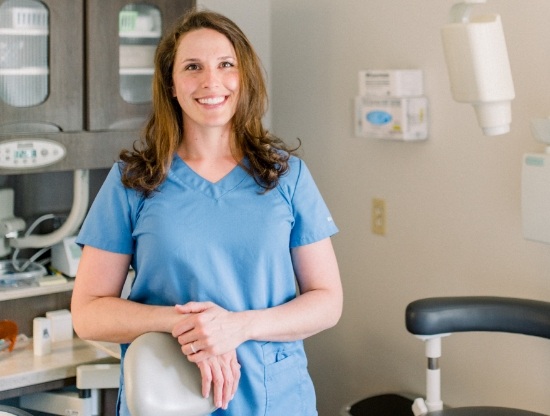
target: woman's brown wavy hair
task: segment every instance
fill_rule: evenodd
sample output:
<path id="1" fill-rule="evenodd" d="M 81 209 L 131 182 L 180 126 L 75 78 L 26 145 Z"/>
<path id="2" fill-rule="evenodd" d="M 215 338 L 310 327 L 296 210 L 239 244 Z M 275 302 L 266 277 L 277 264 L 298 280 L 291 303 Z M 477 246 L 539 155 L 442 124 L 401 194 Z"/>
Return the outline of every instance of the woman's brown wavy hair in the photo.
<path id="1" fill-rule="evenodd" d="M 122 181 L 125 186 L 139 191 L 149 197 L 166 178 L 174 155 L 182 141 L 184 129 L 182 110 L 177 100 L 172 94 L 174 61 L 180 40 L 186 33 L 203 28 L 213 29 L 227 37 L 235 49 L 240 77 L 240 91 L 236 111 L 232 121 L 236 143 L 232 151 L 235 155 L 242 154 L 249 160 L 249 166 L 239 163 L 266 192 L 277 186 L 280 177 L 288 171 L 288 160 L 297 148 L 291 149 L 280 139 L 269 133 L 262 125 L 262 119 L 267 107 L 267 95 L 262 67 L 259 59 L 248 39 L 234 22 L 222 15 L 211 11 L 190 9 L 161 40 L 155 53 L 155 68 L 152 87 L 152 102 L 153 110 L 145 127 L 142 139 L 134 144 L 132 151 L 124 149 L 120 154 L 120 158 L 124 163 L 122 174 Z"/>

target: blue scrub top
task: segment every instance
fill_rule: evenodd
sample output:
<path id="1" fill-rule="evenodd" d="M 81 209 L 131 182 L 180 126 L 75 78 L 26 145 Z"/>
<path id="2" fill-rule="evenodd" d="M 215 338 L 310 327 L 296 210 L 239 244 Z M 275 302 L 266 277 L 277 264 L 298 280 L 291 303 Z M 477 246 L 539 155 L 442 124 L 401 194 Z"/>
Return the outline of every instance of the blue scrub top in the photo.
<path id="1" fill-rule="evenodd" d="M 285 303 L 296 297 L 296 284 L 290 252 L 291 248 L 316 242 L 333 235 L 338 231 L 305 163 L 297 157 L 290 157 L 290 168 L 275 189 L 265 193 L 245 170 L 238 166 L 218 182 L 212 183 L 199 176 L 176 154 L 166 179 L 149 199 L 122 184 L 119 164 L 115 163 L 92 205 L 76 242 L 112 252 L 132 255 L 132 265 L 136 273 L 129 299 L 145 304 L 160 305 L 184 304 L 189 301 L 211 301 L 230 311 L 264 309 Z M 241 369 L 241 378 L 238 390 L 227 411 L 218 410 L 213 415 L 250 416 L 266 415 L 281 416 L 299 415 L 303 416 L 316 415 L 315 393 L 307 368 L 307 362 L 302 342 L 270 342 L 248 341 L 239 346 L 237 353 Z M 129 416 L 121 384 L 119 414 Z"/>

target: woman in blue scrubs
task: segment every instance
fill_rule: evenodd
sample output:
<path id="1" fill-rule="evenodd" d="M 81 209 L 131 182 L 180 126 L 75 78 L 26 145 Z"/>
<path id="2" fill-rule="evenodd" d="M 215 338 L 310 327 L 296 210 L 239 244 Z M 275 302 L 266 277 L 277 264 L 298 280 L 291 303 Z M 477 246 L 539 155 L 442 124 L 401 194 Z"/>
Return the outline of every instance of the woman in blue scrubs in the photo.
<path id="1" fill-rule="evenodd" d="M 84 247 L 73 291 L 72 310 L 75 329 L 80 338 L 121 343 L 123 355 L 128 344 L 145 332 L 168 332 L 180 342 L 182 353 L 200 368 L 205 396 L 212 394 L 217 408 L 215 415 L 254 416 L 308 416 L 317 414 L 314 389 L 308 370 L 302 340 L 336 324 L 342 311 L 342 291 L 338 267 L 330 237 L 338 230 L 305 164 L 280 140 L 265 130 L 261 122 L 268 101 L 260 62 L 247 38 L 232 21 L 214 12 L 193 10 L 185 15 L 176 27 L 161 40 L 156 52 L 153 88 L 153 111 L 144 133 L 144 139 L 132 149 L 121 152 L 121 160 L 112 167 L 88 214 L 77 241 Z M 128 300 L 120 297 L 129 266 L 135 270 L 135 277 Z M 117 414 L 129 415 L 122 385 Z"/>

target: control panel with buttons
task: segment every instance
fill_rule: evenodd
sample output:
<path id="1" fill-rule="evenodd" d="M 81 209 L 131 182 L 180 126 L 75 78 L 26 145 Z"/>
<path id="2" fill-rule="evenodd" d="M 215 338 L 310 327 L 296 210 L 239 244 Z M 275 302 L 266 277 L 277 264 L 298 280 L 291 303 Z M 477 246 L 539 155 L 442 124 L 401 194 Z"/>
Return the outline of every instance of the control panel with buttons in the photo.
<path id="1" fill-rule="evenodd" d="M 61 144 L 52 140 L 44 139 L 21 139 L 19 140 L 11 140 L 0 142 L 0 168 L 20 169 L 27 169 L 35 167 L 41 167 L 53 164 L 63 159 L 67 153 L 65 147 Z"/>

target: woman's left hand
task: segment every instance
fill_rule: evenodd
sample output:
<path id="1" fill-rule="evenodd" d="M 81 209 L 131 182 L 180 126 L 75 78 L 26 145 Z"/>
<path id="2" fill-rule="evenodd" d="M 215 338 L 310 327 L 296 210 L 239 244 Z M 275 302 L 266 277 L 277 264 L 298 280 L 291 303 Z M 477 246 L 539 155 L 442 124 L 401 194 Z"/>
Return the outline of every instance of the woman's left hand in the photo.
<path id="1" fill-rule="evenodd" d="M 212 393 L 215 406 L 218 408 L 227 409 L 229 403 L 233 398 L 237 390 L 240 378 L 240 364 L 238 363 L 235 349 L 231 352 L 220 356 L 208 358 L 197 363 L 201 373 L 202 383 L 202 391 L 203 397 L 208 397 Z"/>
<path id="2" fill-rule="evenodd" d="M 237 313 L 233 313 L 211 302 L 190 302 L 184 305 L 176 305 L 176 310 L 182 314 L 188 314 L 187 318 L 182 320 L 173 328 L 172 335 L 177 338 L 183 352 L 191 362 L 199 362 L 210 357 L 221 355 L 236 349 L 244 340 L 242 333 L 242 326 L 236 318 Z"/>

